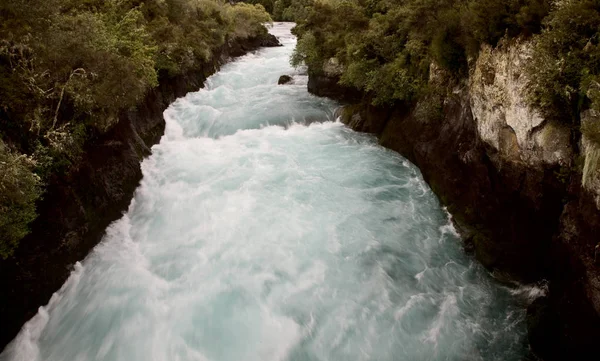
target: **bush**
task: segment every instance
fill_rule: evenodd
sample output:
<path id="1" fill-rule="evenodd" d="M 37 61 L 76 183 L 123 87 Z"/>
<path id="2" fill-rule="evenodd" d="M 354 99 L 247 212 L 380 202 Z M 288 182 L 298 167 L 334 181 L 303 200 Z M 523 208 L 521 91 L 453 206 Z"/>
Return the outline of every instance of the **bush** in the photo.
<path id="1" fill-rule="evenodd" d="M 317 44 L 317 40 L 312 32 L 307 32 L 298 40 L 290 61 L 293 66 L 297 67 L 305 63 L 310 69 L 321 70 L 323 56 L 318 53 L 320 48 Z"/>
<path id="2" fill-rule="evenodd" d="M 32 172 L 35 162 L 27 156 L 10 151 L 4 143 L 0 140 L 0 258 L 5 259 L 11 255 L 18 244 L 18 241 L 28 233 L 28 224 L 36 217 L 35 208 L 35 202 L 39 197 L 41 193 L 40 180 L 38 176 Z"/>
<path id="3" fill-rule="evenodd" d="M 474 55 L 479 49 L 479 45 L 483 43 L 494 45 L 505 35 L 512 37 L 523 35 L 528 36 L 537 33 L 541 30 L 542 21 L 549 11 L 551 1 L 545 0 L 508 0 L 504 1 L 494 0 L 468 0 L 461 11 L 461 25 L 465 30 L 466 37 L 465 44 L 469 49 L 470 55 Z"/>
<path id="4" fill-rule="evenodd" d="M 87 12 L 57 15 L 46 33 L 39 50 L 40 58 L 40 66 L 53 70 L 52 74 L 55 78 L 55 96 L 58 102 L 64 101 L 65 96 L 72 100 L 78 112 L 89 116 L 90 125 L 104 131 L 116 123 L 117 114 L 120 109 L 132 107 L 142 99 L 148 89 L 157 85 L 157 76 L 153 61 L 156 49 L 152 44 L 142 13 L 136 9 L 132 9 L 120 15 L 115 8 L 110 7 L 107 13 Z"/>
<path id="5" fill-rule="evenodd" d="M 413 102 L 426 93 L 430 64 L 435 63 L 449 71 L 457 79 L 464 78 L 467 74 L 469 59 L 476 56 L 482 43 L 496 44 L 503 35 L 514 36 L 524 34 L 528 36 L 539 31 L 542 18 L 548 13 L 549 0 L 407 0 L 399 1 L 377 0 L 333 0 L 326 2 L 315 2 L 307 16 L 299 20 L 296 32 L 300 39 L 291 63 L 296 65 L 304 61 L 312 73 L 318 73 L 329 58 L 336 57 L 345 70 L 340 82 L 370 93 L 375 104 L 389 104 L 395 102 Z"/>
<path id="6" fill-rule="evenodd" d="M 272 21 L 270 17 L 263 6 L 259 4 L 254 5 L 242 3 L 238 3 L 230 9 L 230 17 L 235 20 L 231 23 L 235 25 L 232 28 L 232 32 L 235 37 L 244 39 L 258 34 L 262 34 L 268 32 L 262 23 L 267 23 Z"/>
<path id="7" fill-rule="evenodd" d="M 28 224 L 35 215 L 34 203 L 40 193 L 40 182 L 69 172 L 72 166 L 78 162 L 86 140 L 107 131 L 116 124 L 120 113 L 137 105 L 159 80 L 194 70 L 201 70 L 229 40 L 265 35 L 266 30 L 262 24 L 271 20 L 261 5 L 238 4 L 233 6 L 221 0 L 7 0 L 0 3 L 0 163 L 0 212 L 0 257 L 9 256 L 18 239 L 26 233 Z M 11 144 L 11 151 L 5 144 Z"/>
<path id="8" fill-rule="evenodd" d="M 575 1 L 561 1 L 544 22 L 546 28 L 535 40 L 533 59 L 528 69 L 532 79 L 530 87 L 532 104 L 542 109 L 545 115 L 572 124 L 578 124 L 580 112 L 586 107 L 590 106 L 589 102 L 598 99 L 595 95 L 594 87 L 600 74 L 600 2 L 593 0 L 579 0 Z"/>
<path id="9" fill-rule="evenodd" d="M 266 9 L 270 12 L 275 20 L 280 21 L 287 21 L 298 22 L 304 20 L 312 10 L 312 6 L 316 3 L 314 0 L 276 0 L 272 3 L 270 10 L 268 5 L 271 0 L 261 0 Z"/>
<path id="10" fill-rule="evenodd" d="M 246 0 L 245 3 L 251 4 L 255 5 L 258 4 L 262 5 L 269 14 L 273 15 L 274 5 L 275 1 L 273 0 Z"/>

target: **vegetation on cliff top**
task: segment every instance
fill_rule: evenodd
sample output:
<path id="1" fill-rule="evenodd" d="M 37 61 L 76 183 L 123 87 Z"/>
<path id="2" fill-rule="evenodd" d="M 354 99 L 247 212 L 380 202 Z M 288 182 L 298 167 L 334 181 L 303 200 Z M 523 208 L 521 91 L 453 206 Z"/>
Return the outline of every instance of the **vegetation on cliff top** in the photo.
<path id="1" fill-rule="evenodd" d="M 335 58 L 341 70 L 340 83 L 363 90 L 375 105 L 402 103 L 411 104 L 435 91 L 429 82 L 431 65 L 436 64 L 458 81 L 468 75 L 469 66 L 477 57 L 481 44 L 497 45 L 500 39 L 520 36 L 530 38 L 534 45 L 533 63 L 529 68 L 531 79 L 531 102 L 548 116 L 578 126 L 580 112 L 588 107 L 600 108 L 600 0 L 323 0 L 316 0 L 305 15 L 297 17 L 298 25 L 295 31 L 300 39 L 292 61 L 296 66 L 304 62 L 312 73 L 321 73 L 330 59 Z"/>
<path id="2" fill-rule="evenodd" d="M 550 6 L 543 0 L 357 0 L 316 1 L 307 19 L 299 22 L 296 32 L 300 38 L 297 50 L 293 58 L 293 64 L 306 63 L 313 72 L 319 72 L 326 61 L 331 58 L 336 58 L 344 69 L 341 79 L 342 83 L 362 90 L 372 95 L 373 102 L 378 105 L 390 104 L 398 101 L 411 102 L 427 92 L 430 64 L 436 63 L 459 78 L 467 75 L 469 60 L 475 58 L 482 43 L 496 44 L 504 35 L 532 34 L 539 32 L 543 18 L 547 15 Z"/>
<path id="3" fill-rule="evenodd" d="M 35 218 L 35 200 L 40 196 L 40 179 L 32 170 L 35 164 L 32 159 L 24 155 L 11 152 L 0 139 L 0 215 L 0 240 L 0 255 L 9 255 L 19 240 L 27 234 L 27 224 Z"/>
<path id="4" fill-rule="evenodd" d="M 533 58 L 529 68 L 533 80 L 531 86 L 531 101 L 545 112 L 545 116 L 549 118 L 555 118 L 575 125 L 579 124 L 581 111 L 591 107 L 600 111 L 600 0 L 564 0 L 555 3 L 552 12 L 544 20 L 544 29 L 541 34 L 535 37 Z M 592 126 L 589 131 L 594 131 Z"/>
<path id="5" fill-rule="evenodd" d="M 258 4 L 263 5 L 265 9 L 269 12 L 274 20 L 279 21 L 285 21 L 296 22 L 301 21 L 306 18 L 311 11 L 311 9 L 314 4 L 314 0 L 242 0 L 243 2 L 251 4 Z"/>
<path id="6" fill-rule="evenodd" d="M 42 193 L 42 185 L 50 178 L 68 172 L 80 157 L 85 142 L 115 125 L 120 112 L 136 106 L 150 89 L 156 86 L 160 80 L 197 69 L 211 60 L 217 50 L 230 41 L 266 34 L 263 24 L 271 19 L 261 5 L 240 4 L 232 5 L 222 0 L 9 0 L 0 3 L 0 171 L 0 259 L 10 256 L 18 242 L 27 232 L 27 225 L 35 216 L 35 202 Z"/>

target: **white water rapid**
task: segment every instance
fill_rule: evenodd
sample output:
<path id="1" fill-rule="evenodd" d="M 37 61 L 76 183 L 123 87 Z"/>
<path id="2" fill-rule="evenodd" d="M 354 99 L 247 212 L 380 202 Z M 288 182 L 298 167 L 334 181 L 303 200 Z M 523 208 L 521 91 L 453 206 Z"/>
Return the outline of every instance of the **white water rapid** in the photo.
<path id="1" fill-rule="evenodd" d="M 291 24 L 277 24 L 271 30 L 286 46 L 261 50 L 230 63 L 208 81 L 205 88 L 179 99 L 165 111 L 166 133 L 142 166 L 144 177 L 126 214 L 108 228 L 104 240 L 77 266 L 68 281 L 25 327 L 0 357 L 4 361 L 186 361 L 190 360 L 233 361 L 478 360 L 503 361 L 522 360 L 527 351 L 524 300 L 514 291 L 500 285 L 464 251 L 446 212 L 423 180 L 417 168 L 398 155 L 379 146 L 372 136 L 353 132 L 333 119 L 335 103 L 306 93 L 306 77 L 290 67 L 289 58 L 297 40 L 290 34 Z M 281 74 L 293 74 L 294 84 L 277 86 Z"/>

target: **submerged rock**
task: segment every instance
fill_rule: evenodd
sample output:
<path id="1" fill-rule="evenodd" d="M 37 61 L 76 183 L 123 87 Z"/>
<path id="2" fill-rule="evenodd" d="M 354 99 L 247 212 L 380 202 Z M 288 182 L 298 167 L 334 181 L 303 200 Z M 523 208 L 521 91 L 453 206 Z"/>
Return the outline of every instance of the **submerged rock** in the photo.
<path id="1" fill-rule="evenodd" d="M 278 85 L 282 85 L 290 83 L 293 80 L 291 76 L 285 75 L 281 75 L 278 81 Z"/>

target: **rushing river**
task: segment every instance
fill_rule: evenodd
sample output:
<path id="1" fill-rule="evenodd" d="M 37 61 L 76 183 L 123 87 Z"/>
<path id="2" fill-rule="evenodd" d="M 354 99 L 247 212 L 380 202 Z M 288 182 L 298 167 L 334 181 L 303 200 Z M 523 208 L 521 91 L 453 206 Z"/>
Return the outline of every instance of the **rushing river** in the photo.
<path id="1" fill-rule="evenodd" d="M 173 361 L 204 360 L 219 361 L 488 360 L 492 361 L 521 360 L 527 351 L 523 295 L 495 282 L 464 250 L 446 212 L 421 177 L 418 169 L 400 156 L 377 145 L 373 136 L 356 133 L 334 120 L 335 103 L 306 93 L 306 76 L 290 67 L 288 59 L 296 43 L 288 24 L 277 24 L 271 31 L 280 38 L 285 47 L 264 49 L 235 60 L 209 79 L 205 88 L 176 101 L 165 113 L 167 123 L 165 135 L 142 166 L 144 177 L 126 214 L 109 227 L 102 243 L 76 268 L 67 282 L 25 327 L 0 356 L 0 360 L 38 361 Z M 294 84 L 277 86 L 281 74 L 292 74 Z"/>

